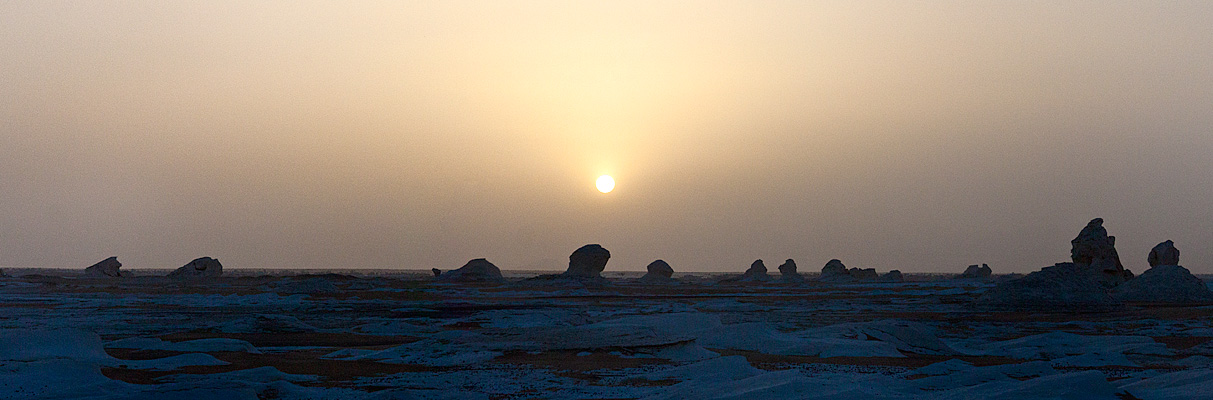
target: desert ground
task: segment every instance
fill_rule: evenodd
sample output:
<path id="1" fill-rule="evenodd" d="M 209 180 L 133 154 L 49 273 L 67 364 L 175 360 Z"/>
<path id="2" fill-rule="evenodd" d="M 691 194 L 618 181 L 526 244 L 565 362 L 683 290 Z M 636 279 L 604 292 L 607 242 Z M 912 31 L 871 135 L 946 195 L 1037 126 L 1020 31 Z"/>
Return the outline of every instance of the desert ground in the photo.
<path id="1" fill-rule="evenodd" d="M 1095 311 L 995 309 L 973 304 L 981 294 L 1010 277 L 959 279 L 953 274 L 906 274 L 903 282 L 822 282 L 814 272 L 799 282 L 784 282 L 777 273 L 758 283 L 714 274 L 679 274 L 659 283 L 641 281 L 638 273 L 607 272 L 599 279 L 541 279 L 536 272 L 506 271 L 499 282 L 447 282 L 425 271 L 229 271 L 221 277 L 183 280 L 144 270 L 118 278 L 85 276 L 74 270 L 9 270 L 0 284 L 0 397 L 51 399 L 654 399 L 977 399 L 982 398 L 1153 399 L 1209 398 L 1213 388 L 1213 306 L 1132 303 Z"/>

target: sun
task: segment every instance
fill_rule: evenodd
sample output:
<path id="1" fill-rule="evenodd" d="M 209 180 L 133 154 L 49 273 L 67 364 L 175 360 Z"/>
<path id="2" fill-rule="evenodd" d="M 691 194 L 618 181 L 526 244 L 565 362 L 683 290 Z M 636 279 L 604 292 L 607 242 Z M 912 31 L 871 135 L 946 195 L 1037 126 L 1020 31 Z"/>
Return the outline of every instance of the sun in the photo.
<path id="1" fill-rule="evenodd" d="M 603 193 L 609 193 L 614 189 L 615 185 L 615 181 L 611 176 L 607 175 L 603 175 L 598 178 L 596 182 L 596 186 L 599 191 Z"/>

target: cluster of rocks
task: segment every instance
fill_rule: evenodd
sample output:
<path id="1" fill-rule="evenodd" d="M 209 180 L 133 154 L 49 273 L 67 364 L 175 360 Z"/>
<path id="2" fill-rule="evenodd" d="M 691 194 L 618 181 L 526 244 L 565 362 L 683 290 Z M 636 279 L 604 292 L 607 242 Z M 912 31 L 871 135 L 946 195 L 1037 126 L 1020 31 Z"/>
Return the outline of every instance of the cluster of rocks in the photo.
<path id="1" fill-rule="evenodd" d="M 218 260 L 210 257 L 202 257 L 194 260 L 168 274 L 169 277 L 184 278 L 211 277 L 219 277 L 222 273 L 222 265 Z M 123 265 L 118 261 L 116 257 L 110 257 L 84 269 L 84 276 L 94 278 L 104 278 L 127 277 L 131 274 L 119 270 Z"/>
<path id="2" fill-rule="evenodd" d="M 990 289 L 976 300 L 977 305 L 1018 308 L 1042 308 L 1083 309 L 1116 307 L 1126 302 L 1183 304 L 1213 302 L 1213 294 L 1203 282 L 1178 264 L 1179 252 L 1169 239 L 1153 248 L 1146 259 L 1152 267 L 1136 279 L 1130 271 L 1124 268 L 1114 247 L 1115 237 L 1107 235 L 1102 219 L 1096 218 L 1089 222 L 1072 242 L 1071 262 L 1059 263 L 1023 277 L 1005 282 Z"/>
<path id="3" fill-rule="evenodd" d="M 822 282 L 840 283 L 859 282 L 900 282 L 904 280 L 902 273 L 898 270 L 892 270 L 883 276 L 879 275 L 874 268 L 865 268 L 867 269 L 853 268 L 848 269 L 839 259 L 831 259 L 822 269 L 818 280 Z"/>

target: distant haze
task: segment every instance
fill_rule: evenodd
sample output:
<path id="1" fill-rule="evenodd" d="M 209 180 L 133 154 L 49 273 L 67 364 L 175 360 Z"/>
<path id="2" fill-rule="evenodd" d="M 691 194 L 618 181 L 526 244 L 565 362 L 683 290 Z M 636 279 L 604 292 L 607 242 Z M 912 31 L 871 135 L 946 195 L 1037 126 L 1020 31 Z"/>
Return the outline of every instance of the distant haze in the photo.
<path id="1" fill-rule="evenodd" d="M 1026 272 L 1069 259 L 1069 242 L 1091 218 L 1103 217 L 1126 266 L 1140 274 L 1151 246 L 1170 238 L 1182 252 L 1181 263 L 1198 273 L 1213 273 L 1213 1 L 656 2 L 494 2 L 9 1 L 0 3 L 0 266 L 83 267 L 114 254 L 129 268 L 174 268 L 202 255 L 217 257 L 229 268 L 453 268 L 483 256 L 505 269 L 564 269 L 569 253 L 585 243 L 599 243 L 613 252 L 607 270 L 640 270 L 653 259 L 664 258 L 678 271 L 741 271 L 759 257 L 771 268 L 792 257 L 804 271 L 816 271 L 830 258 L 880 270 L 960 272 L 969 264 L 988 263 L 996 273 Z M 612 174 L 618 185 L 609 195 L 595 190 L 596 177 Z"/>

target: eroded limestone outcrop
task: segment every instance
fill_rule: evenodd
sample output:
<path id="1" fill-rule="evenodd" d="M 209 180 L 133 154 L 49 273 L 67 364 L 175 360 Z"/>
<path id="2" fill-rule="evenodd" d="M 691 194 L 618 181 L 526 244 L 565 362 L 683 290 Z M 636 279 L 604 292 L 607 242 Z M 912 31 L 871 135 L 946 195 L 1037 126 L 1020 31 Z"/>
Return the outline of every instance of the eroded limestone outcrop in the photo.
<path id="1" fill-rule="evenodd" d="M 478 258 L 469 261 L 462 267 L 454 270 L 443 272 L 436 276 L 439 281 L 461 282 L 500 282 L 505 280 L 499 268 L 484 258 Z M 435 268 L 434 271 L 439 271 Z"/>

